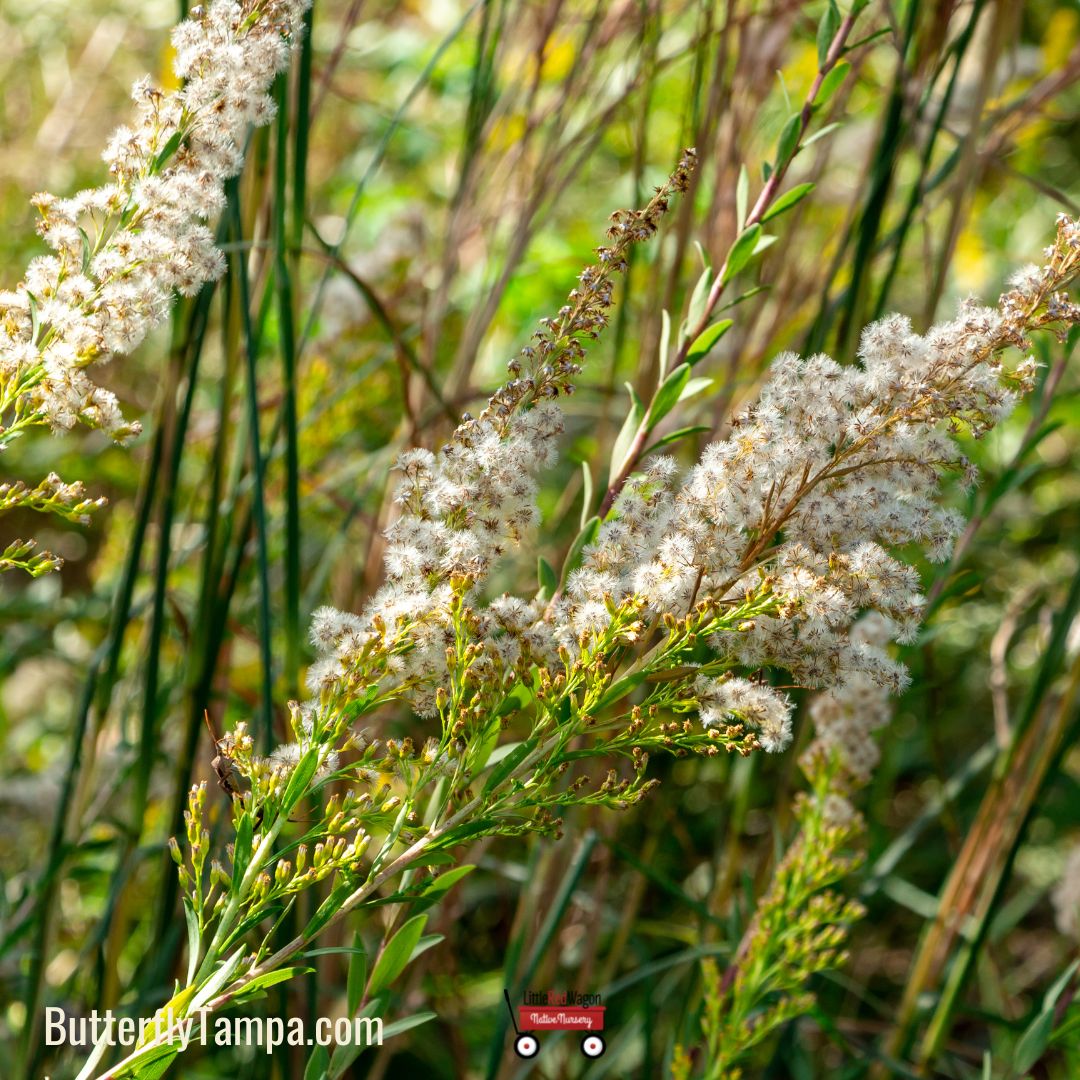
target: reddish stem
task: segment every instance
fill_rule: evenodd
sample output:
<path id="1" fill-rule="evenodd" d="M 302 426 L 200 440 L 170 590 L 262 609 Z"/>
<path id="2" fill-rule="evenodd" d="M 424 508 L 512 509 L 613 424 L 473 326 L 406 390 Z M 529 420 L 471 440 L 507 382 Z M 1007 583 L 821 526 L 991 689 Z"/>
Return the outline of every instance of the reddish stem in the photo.
<path id="1" fill-rule="evenodd" d="M 778 162 L 776 168 L 764 185 L 755 203 L 741 227 L 743 231 L 759 223 L 775 200 L 790 163 L 798 153 L 812 116 L 814 102 L 828 73 L 834 68 L 844 52 L 846 40 L 854 26 L 857 15 L 849 14 L 841 22 L 805 100 L 800 113 L 799 134 L 793 150 L 786 160 Z M 649 434 L 647 427 L 648 413 L 645 414 L 616 476 L 610 483 L 598 512 L 600 519 L 605 518 L 625 484 L 637 465 Z M 704 309 L 696 325 L 690 328 L 669 369 L 674 370 L 686 360 L 690 347 L 708 327 L 713 313 L 727 284 L 726 277 L 728 262 L 726 257 L 708 294 Z"/>

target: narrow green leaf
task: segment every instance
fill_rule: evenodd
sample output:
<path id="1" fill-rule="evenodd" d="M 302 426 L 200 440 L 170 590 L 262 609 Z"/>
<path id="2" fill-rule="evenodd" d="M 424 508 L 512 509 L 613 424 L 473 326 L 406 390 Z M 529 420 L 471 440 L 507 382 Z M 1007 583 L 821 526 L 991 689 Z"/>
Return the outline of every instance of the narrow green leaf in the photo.
<path id="1" fill-rule="evenodd" d="M 384 1041 L 396 1036 L 436 1018 L 437 1013 L 429 1010 L 396 1020 L 386 1026 L 383 1032 Z"/>
<path id="2" fill-rule="evenodd" d="M 283 904 L 273 904 L 266 908 L 259 908 L 245 916 L 232 930 L 227 940 L 229 945 L 235 942 L 239 942 L 245 935 L 269 919 L 277 919 L 285 908 Z"/>
<path id="3" fill-rule="evenodd" d="M 801 115 L 797 113 L 789 117 L 782 130 L 778 141 L 776 163 L 776 168 L 781 168 L 789 162 L 794 155 L 796 151 L 801 130 Z"/>
<path id="4" fill-rule="evenodd" d="M 198 917 L 189 898 L 184 896 L 183 902 L 187 931 L 189 951 L 187 981 L 190 985 L 192 981 L 199 962 L 201 949 L 201 937 Z"/>
<path id="5" fill-rule="evenodd" d="M 1026 441 L 1022 452 L 1010 467 L 1003 471 L 994 484 L 988 489 L 984 499 L 983 515 L 997 503 L 1005 494 L 1019 486 L 1033 473 L 1029 472 L 1031 466 L 1024 467 L 1021 461 L 1031 455 L 1033 450 L 1051 434 L 1063 425 L 1063 421 L 1052 421 L 1045 424 Z"/>
<path id="6" fill-rule="evenodd" d="M 802 145 L 802 149 L 806 149 L 841 126 L 841 122 L 834 122 L 826 125 L 818 131 L 803 141 Z"/>
<path id="7" fill-rule="evenodd" d="M 744 228 L 748 209 L 749 187 L 749 177 L 745 162 L 740 167 L 736 188 L 736 215 L 737 227 L 740 231 Z"/>
<path id="8" fill-rule="evenodd" d="M 81 266 L 83 274 L 87 274 L 89 270 L 91 257 L 92 246 L 88 234 L 82 227 L 78 227 L 81 243 Z"/>
<path id="9" fill-rule="evenodd" d="M 706 328 L 691 345 L 687 353 L 686 362 L 691 367 L 704 359 L 715 345 L 727 332 L 733 324 L 733 320 L 726 319 L 717 322 Z"/>
<path id="10" fill-rule="evenodd" d="M 827 103 L 846 78 L 851 66 L 848 61 L 839 61 L 823 78 L 813 103 L 817 107 L 821 107 Z"/>
<path id="11" fill-rule="evenodd" d="M 772 246 L 778 238 L 774 235 L 764 234 L 760 236 L 752 254 L 756 256 Z"/>
<path id="12" fill-rule="evenodd" d="M 497 829 L 499 819 L 489 816 L 474 819 L 452 829 L 443 835 L 431 845 L 432 849 L 447 849 L 456 847 L 468 839 L 486 835 Z"/>
<path id="13" fill-rule="evenodd" d="M 812 181 L 794 186 L 778 198 L 762 217 L 762 223 L 780 215 L 794 206 L 813 190 L 816 186 Z"/>
<path id="14" fill-rule="evenodd" d="M 761 224 L 756 224 L 742 232 L 733 244 L 727 255 L 723 279 L 725 283 L 739 273 L 749 262 L 762 231 Z"/>
<path id="15" fill-rule="evenodd" d="M 714 380 L 710 378 L 695 378 L 686 383 L 681 392 L 679 398 L 679 402 L 685 401 L 707 389 L 713 384 Z"/>
<path id="16" fill-rule="evenodd" d="M 521 744 L 518 742 L 510 742 L 497 747 L 489 756 L 486 763 L 488 767 L 492 768 L 514 751 L 515 748 Z M 480 770 L 474 770 L 477 774 Z"/>
<path id="17" fill-rule="evenodd" d="M 290 812 L 309 790 L 311 781 L 314 776 L 319 764 L 319 754 L 317 748 L 312 747 L 306 751 L 298 763 L 291 776 L 282 799 L 282 811 L 286 814 Z"/>
<path id="18" fill-rule="evenodd" d="M 711 270 L 707 269 L 700 276 L 692 294 L 683 331 L 680 335 L 680 345 L 688 333 L 690 327 L 698 326 L 706 316 L 706 307 L 713 276 Z"/>
<path id="19" fill-rule="evenodd" d="M 367 978 L 367 954 L 363 947 L 363 940 L 361 935 L 358 931 L 354 937 L 354 951 L 350 958 L 347 974 L 347 1011 L 350 1016 L 355 1014 L 362 998 Z"/>
<path id="20" fill-rule="evenodd" d="M 769 291 L 770 286 L 766 285 L 758 285 L 747 290 L 735 298 L 718 309 L 718 314 L 733 308 L 756 295 L 762 292 Z"/>
<path id="21" fill-rule="evenodd" d="M 368 987 L 368 997 L 375 997 L 380 991 L 391 986 L 406 967 L 421 936 L 427 921 L 427 914 L 421 914 L 409 919 L 394 935 L 388 943 L 375 964 Z"/>
<path id="22" fill-rule="evenodd" d="M 295 698 L 299 687 L 300 650 L 302 637 L 300 613 L 300 551 L 301 547 L 297 363 L 297 328 L 295 322 L 292 256 L 289 245 L 300 241 L 291 237 L 286 215 L 289 198 L 289 164 L 291 150 L 298 159 L 306 153 L 307 125 L 291 123 L 292 96 L 289 81 L 282 79 L 275 84 L 274 95 L 277 113 L 274 129 L 276 141 L 272 232 L 274 255 L 273 278 L 278 320 L 277 337 L 282 366 L 282 396 L 281 421 L 284 428 L 285 501 L 284 528 L 284 671 L 287 694 Z M 293 178 L 301 187 L 296 193 L 302 200 L 304 192 L 304 170 L 302 161 L 296 160 Z M 305 36 L 301 51 L 306 55 L 311 55 Z"/>
<path id="23" fill-rule="evenodd" d="M 439 944 L 445 940 L 445 935 L 441 934 L 431 934 L 422 936 L 418 941 L 413 950 L 409 959 L 410 964 L 425 952 Z"/>
<path id="24" fill-rule="evenodd" d="M 84 1061 L 82 1067 L 74 1080 L 89 1080 L 98 1070 L 98 1066 L 110 1048 L 110 1040 L 102 1036 L 94 1046 L 88 1057 Z"/>
<path id="25" fill-rule="evenodd" d="M 538 560 L 537 576 L 541 598 L 550 599 L 558 588 L 558 579 L 552 566 L 541 556 Z"/>
<path id="26" fill-rule="evenodd" d="M 266 462 L 262 446 L 258 359 L 265 327 L 265 304 L 261 312 L 253 312 L 251 301 L 252 284 L 249 278 L 246 258 L 237 250 L 231 259 L 236 285 L 235 304 L 239 311 L 243 345 L 244 401 L 251 458 L 251 503 L 256 545 L 256 579 L 258 583 L 257 619 L 261 690 L 257 722 L 264 748 L 268 751 L 273 738 L 274 665 L 273 661 L 267 505 Z M 238 242 L 244 239 L 243 219 L 238 180 L 234 179 L 227 186 L 227 216 L 231 238 Z M 146 701 L 150 701 L 150 686 L 146 690 Z"/>
<path id="27" fill-rule="evenodd" d="M 782 68 L 778 69 L 776 73 L 777 80 L 780 86 L 781 91 L 786 112 L 792 111 L 792 103 Z"/>
<path id="28" fill-rule="evenodd" d="M 303 1080 L 326 1080 L 330 1062 L 329 1052 L 325 1046 L 317 1046 L 309 1057 Z"/>
<path id="29" fill-rule="evenodd" d="M 839 11 L 834 0 L 830 0 L 819 22 L 816 41 L 819 67 L 824 66 L 831 45 L 839 28 L 841 19 Z"/>
<path id="30" fill-rule="evenodd" d="M 1016 1046 L 1013 1059 L 1013 1069 L 1015 1074 L 1022 1076 L 1036 1064 L 1048 1048 L 1054 1021 L 1054 1010 L 1051 1008 L 1040 1013 L 1024 1032 Z"/>
<path id="31" fill-rule="evenodd" d="M 1080 325 L 1073 325 L 1069 330 L 1066 336 L 1065 349 L 1065 356 L 1070 357 L 1080 339 Z"/>
<path id="32" fill-rule="evenodd" d="M 665 309 L 661 310 L 661 334 L 659 344 L 659 357 L 658 355 L 660 378 L 662 379 L 666 373 L 670 351 L 671 323 L 670 313 Z"/>
<path id="33" fill-rule="evenodd" d="M 1047 992 L 1043 1000 L 1043 1011 L 1054 1009 L 1061 995 L 1069 985 L 1080 966 L 1080 959 L 1072 961 Z"/>
<path id="34" fill-rule="evenodd" d="M 417 867 L 428 866 L 426 867 L 446 865 L 455 862 L 454 858 L 446 853 L 429 851 L 416 857 L 413 865 Z"/>
<path id="35" fill-rule="evenodd" d="M 645 408 L 633 387 L 630 383 L 625 383 L 631 399 L 631 407 L 612 449 L 611 461 L 609 473 L 612 477 L 616 476 L 621 468 L 627 452 L 631 446 L 640 424 L 645 414 Z"/>
<path id="36" fill-rule="evenodd" d="M 328 1069 L 327 1080 L 338 1080 L 367 1047 L 363 1042 L 357 1043 L 348 1042 L 336 1045 Z M 383 1044 L 392 1039 L 435 1018 L 437 1014 L 432 1011 L 423 1011 L 394 1021 L 380 1028 Z M 375 1015 L 375 1010 L 368 1006 L 361 1015 L 365 1017 Z"/>
<path id="37" fill-rule="evenodd" d="M 397 841 L 409 812 L 409 802 L 404 802 L 398 812 L 392 825 L 385 838 L 379 855 L 372 864 L 377 869 Z"/>
<path id="38" fill-rule="evenodd" d="M 482 793 L 485 795 L 496 790 L 502 783 L 529 755 L 536 747 L 536 739 L 528 739 L 518 744 L 494 766 L 485 783 Z"/>
<path id="39" fill-rule="evenodd" d="M 644 457 L 664 447 L 672 444 L 692 435 L 706 432 L 711 430 L 708 426 L 694 425 L 681 428 L 662 437 L 648 447 L 641 456 Z"/>
<path id="40" fill-rule="evenodd" d="M 251 857 L 253 830 L 252 815 L 246 811 L 241 814 L 240 822 L 237 827 L 233 850 L 232 886 L 234 891 L 238 890 Z"/>
<path id="41" fill-rule="evenodd" d="M 893 28 L 887 25 L 872 32 L 857 40 L 846 45 L 843 50 L 845 54 L 850 53 L 873 41 L 893 33 Z M 867 5 L 861 2 L 858 6 L 860 10 Z M 855 14 L 854 7 L 852 13 Z"/>
<path id="42" fill-rule="evenodd" d="M 500 717 L 526 708 L 534 697 L 533 690 L 528 686 L 522 683 L 516 683 L 500 704 L 496 711 L 496 717 Z M 550 582 L 552 586 L 551 596 L 557 588 L 557 580 L 552 569 L 547 567 L 551 575 Z"/>
<path id="43" fill-rule="evenodd" d="M 593 500 L 593 480 L 591 470 L 588 461 L 583 460 L 581 464 L 583 475 L 583 493 L 580 523 L 580 527 L 583 528 L 591 515 L 592 504 Z"/>
<path id="44" fill-rule="evenodd" d="M 315 936 L 329 921 L 352 891 L 353 887 L 352 880 L 344 879 L 334 887 L 309 921 L 304 930 L 304 936 L 309 939 Z"/>
<path id="45" fill-rule="evenodd" d="M 610 686 L 597 704 L 597 710 L 607 707 L 633 691 L 645 680 L 646 671 L 640 671 L 617 680 Z"/>
<path id="46" fill-rule="evenodd" d="M 152 1051 L 145 1062 L 137 1065 L 135 1070 L 131 1075 L 132 1080 L 159 1080 L 168 1070 L 180 1051 L 178 1046 L 167 1044 Z"/>
<path id="47" fill-rule="evenodd" d="M 269 987 L 289 980 L 300 975 L 312 973 L 315 969 L 310 967 L 288 967 L 265 973 L 257 977 L 239 991 L 233 1000 L 234 1003 L 249 1001 L 258 996 Z"/>
<path id="48" fill-rule="evenodd" d="M 465 864 L 447 871 L 431 881 L 424 887 L 422 895 L 426 897 L 442 897 L 459 881 L 475 869 L 475 864 Z"/>
<path id="49" fill-rule="evenodd" d="M 181 130 L 176 130 L 155 157 L 151 167 L 151 172 L 155 174 L 160 172 L 163 167 L 171 158 L 179 147 L 183 137 Z"/>
<path id="50" fill-rule="evenodd" d="M 327 1069 L 326 1080 L 341 1080 L 345 1073 L 362 1052 L 368 1048 L 368 1044 L 363 1041 L 354 1042 L 351 1040 L 335 1045 Z M 369 1001 L 360 1013 L 355 1015 L 357 1019 L 375 1019 L 380 1013 L 382 1006 L 382 999 L 376 998 Z M 387 1029 L 382 1027 L 380 1018 L 378 1030 L 381 1034 L 383 1042 L 387 1037 Z M 358 1028 L 353 1029 L 358 1032 Z"/>
<path id="51" fill-rule="evenodd" d="M 39 303 L 35 295 L 28 290 L 26 292 L 27 302 L 31 319 L 31 339 L 34 343 L 37 341 L 41 326 L 40 322 Z"/>
<path id="52" fill-rule="evenodd" d="M 211 1000 L 234 976 L 246 951 L 246 947 L 241 947 L 219 962 L 212 975 L 198 987 L 198 991 L 190 1001 L 189 1014 L 199 1011 L 205 1003 Z"/>
<path id="53" fill-rule="evenodd" d="M 674 407 L 690 377 L 691 369 L 689 363 L 683 363 L 668 374 L 659 387 L 649 407 L 645 423 L 650 432 Z"/>
<path id="54" fill-rule="evenodd" d="M 199 987 L 192 985 L 179 991 L 157 1009 L 153 1018 L 154 1024 L 159 1023 L 164 1024 L 179 1017 L 188 1016 L 188 1007 L 196 996 Z M 141 1031 L 137 1044 L 135 1049 L 141 1049 L 154 1040 L 156 1032 L 153 1026 Z"/>

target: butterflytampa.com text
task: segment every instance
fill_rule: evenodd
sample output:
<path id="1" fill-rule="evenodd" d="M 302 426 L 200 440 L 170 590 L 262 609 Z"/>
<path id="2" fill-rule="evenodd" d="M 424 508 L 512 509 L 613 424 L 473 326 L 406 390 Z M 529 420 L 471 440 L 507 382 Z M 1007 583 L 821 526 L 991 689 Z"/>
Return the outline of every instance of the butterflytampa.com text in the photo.
<path id="1" fill-rule="evenodd" d="M 302 1017 L 212 1015 L 209 1010 L 198 1010 L 189 1016 L 176 1017 L 171 1009 L 150 1018 L 139 1019 L 107 1010 L 73 1018 L 60 1007 L 46 1007 L 45 1012 L 45 1041 L 48 1046 L 99 1046 L 134 1048 L 148 1043 L 175 1044 L 183 1051 L 189 1046 L 260 1046 L 269 1054 L 283 1046 L 383 1045 L 383 1023 L 381 1017 L 318 1017 L 310 1024 Z"/>

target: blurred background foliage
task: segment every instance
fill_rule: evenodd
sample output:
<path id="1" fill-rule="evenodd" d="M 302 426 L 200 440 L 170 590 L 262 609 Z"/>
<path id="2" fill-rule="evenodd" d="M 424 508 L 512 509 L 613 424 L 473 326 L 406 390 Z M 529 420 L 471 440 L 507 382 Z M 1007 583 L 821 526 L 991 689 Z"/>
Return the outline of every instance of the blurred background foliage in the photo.
<path id="1" fill-rule="evenodd" d="M 35 533 L 67 562 L 51 577 L 0 580 L 0 1027 L 0 1075 L 68 1075 L 71 1060 L 41 1046 L 40 1007 L 153 1009 L 167 994 L 184 946 L 172 866 L 164 853 L 190 782 L 210 776 L 204 709 L 220 731 L 245 718 L 267 744 L 285 731 L 285 701 L 302 693 L 308 615 L 323 602 L 354 611 L 378 581 L 392 459 L 407 444 L 437 445 L 463 411 L 477 408 L 541 315 L 555 312 L 616 207 L 640 204 L 690 144 L 703 164 L 659 241 L 637 253 L 609 333 L 592 351 L 579 394 L 570 401 L 564 457 L 542 491 L 542 551 L 558 566 L 596 492 L 628 404 L 624 381 L 645 397 L 655 382 L 663 309 L 681 319 L 704 255 L 718 263 L 736 233 L 736 191 L 745 164 L 753 200 L 787 116 L 801 105 L 817 70 L 815 34 L 824 4 L 766 0 L 494 0 L 387 3 L 317 0 L 309 44 L 291 81 L 280 88 L 285 122 L 256 136 L 221 237 L 232 258 L 229 278 L 180 308 L 171 326 L 105 377 L 147 431 L 130 453 L 92 433 L 24 441 L 4 457 L 4 476 L 36 479 L 52 468 L 111 500 L 92 525 Z M 869 905 L 843 973 L 818 984 L 819 1009 L 762 1049 L 752 1077 L 981 1076 L 985 1051 L 1004 1077 L 1018 1039 L 1076 947 L 1055 932 L 1047 895 L 1080 831 L 1080 753 L 1075 749 L 1080 555 L 1080 359 L 1042 340 L 1048 387 L 970 453 L 983 470 L 984 488 L 952 497 L 978 523 L 950 568 L 923 567 L 934 616 L 907 658 L 915 680 L 882 739 L 883 760 L 867 799 L 869 861 L 849 887 Z M 852 34 L 851 71 L 812 129 L 835 125 L 797 157 L 786 183 L 815 182 L 814 192 L 775 224 L 776 242 L 740 281 L 733 329 L 708 361 L 709 391 L 682 405 L 668 426 L 701 425 L 677 450 L 686 461 L 755 389 L 771 357 L 783 349 L 824 350 L 850 363 L 864 322 L 897 309 L 923 329 L 972 293 L 989 300 L 1052 239 L 1055 214 L 1080 202 L 1080 4 L 1048 1 L 875 2 Z M 620 816 L 580 813 L 559 842 L 482 842 L 462 860 L 480 864 L 428 923 L 447 940 L 416 962 L 398 1003 L 402 1014 L 430 1007 L 438 1018 L 360 1058 L 350 1075 L 369 1077 L 665 1076 L 675 1042 L 697 1043 L 702 957 L 728 955 L 790 831 L 796 753 L 776 759 L 654 761 L 662 785 L 643 806 Z M 101 181 L 100 147 L 125 113 L 129 83 L 146 69 L 168 82 L 167 28 L 183 13 L 172 0 L 5 0 L 0 10 L 0 251 L 9 287 L 38 247 L 28 196 L 39 189 L 68 193 Z M 608 1006 L 609 1052 L 588 1064 L 570 1039 L 548 1038 L 534 1063 L 510 1053 L 502 987 L 600 990 Z M 184 1055 L 184 1077 L 302 1077 L 306 1055 L 221 1049 Z M 271 994 L 264 1007 L 288 1015 L 331 1014 L 343 1007 L 345 963 L 335 955 L 317 958 L 318 975 Z M 1076 1076 L 1080 1058 L 1064 1039 L 1035 1075 Z M 509 563 L 496 587 L 533 590 L 536 566 Z M 413 717 L 386 715 L 384 731 L 423 737 Z M 241 311 L 241 250 L 252 304 Z M 19 536 L 38 521 L 4 521 Z"/>

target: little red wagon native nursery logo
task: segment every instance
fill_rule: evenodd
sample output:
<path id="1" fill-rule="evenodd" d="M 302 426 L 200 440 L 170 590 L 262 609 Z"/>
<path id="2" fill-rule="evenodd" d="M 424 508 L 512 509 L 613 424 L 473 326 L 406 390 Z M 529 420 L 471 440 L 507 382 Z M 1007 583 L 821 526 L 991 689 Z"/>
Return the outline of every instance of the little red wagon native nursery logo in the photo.
<path id="1" fill-rule="evenodd" d="M 514 1050 L 520 1058 L 532 1058 L 539 1052 L 541 1036 L 546 1032 L 574 1032 L 580 1034 L 580 1051 L 587 1058 L 599 1058 L 607 1048 L 603 1036 L 605 1008 L 600 994 L 565 990 L 523 991 L 522 1001 L 515 1009 L 508 991 L 504 989 L 504 996 L 515 1033 Z"/>

